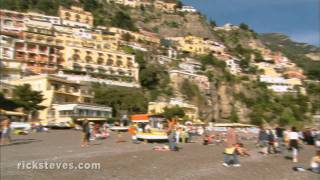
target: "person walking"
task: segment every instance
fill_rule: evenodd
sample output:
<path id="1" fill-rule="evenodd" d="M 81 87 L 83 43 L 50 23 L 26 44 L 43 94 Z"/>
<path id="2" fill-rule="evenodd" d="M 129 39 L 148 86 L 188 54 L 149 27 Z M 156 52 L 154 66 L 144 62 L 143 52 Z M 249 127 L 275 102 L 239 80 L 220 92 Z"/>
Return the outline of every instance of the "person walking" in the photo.
<path id="1" fill-rule="evenodd" d="M 138 144 L 137 135 L 136 136 L 137 132 L 137 128 L 135 124 L 131 124 L 129 128 L 129 133 L 131 134 L 132 138 L 132 143 L 134 144 Z"/>
<path id="2" fill-rule="evenodd" d="M 89 143 L 90 139 L 90 128 L 89 121 L 86 119 L 85 119 L 82 124 L 83 139 L 82 140 L 81 147 L 87 147 Z"/>
<path id="3" fill-rule="evenodd" d="M 1 130 L 2 128 L 1 137 L 1 142 L 0 144 L 2 145 L 6 145 L 11 143 L 11 130 L 10 126 L 11 122 L 9 118 L 8 117 L 4 117 L 2 121 L 1 122 Z"/>
<path id="4" fill-rule="evenodd" d="M 238 139 L 234 128 L 232 127 L 230 127 L 227 132 L 225 144 L 224 159 L 224 161 L 223 166 L 227 167 L 231 167 L 229 166 L 232 165 L 235 167 L 240 167 L 240 163 L 237 156 L 235 149 L 236 149 L 236 144 L 238 143 Z"/>
<path id="5" fill-rule="evenodd" d="M 276 139 L 278 144 L 277 149 L 278 152 L 282 153 L 285 148 L 284 135 L 284 129 L 278 126 L 278 127 L 275 128 L 276 135 Z"/>
<path id="6" fill-rule="evenodd" d="M 268 135 L 266 131 L 263 127 L 260 127 L 260 129 L 258 137 L 258 143 L 261 148 L 261 151 L 260 151 L 263 155 L 267 155 L 268 153 Z"/>
<path id="7" fill-rule="evenodd" d="M 268 136 L 268 153 L 270 154 L 275 153 L 273 154 L 277 153 L 277 150 L 275 144 L 275 137 L 271 129 L 269 129 L 267 130 Z"/>
<path id="8" fill-rule="evenodd" d="M 167 136 L 168 134 L 169 147 L 171 151 L 178 151 L 177 143 L 176 142 L 176 132 L 175 121 L 173 120 L 169 120 L 168 123 Z"/>
<path id="9" fill-rule="evenodd" d="M 291 130 L 291 133 L 290 131 L 288 135 L 289 141 L 289 145 L 290 149 L 292 152 L 292 158 L 293 162 L 298 162 L 298 158 L 299 144 L 299 135 L 296 127 L 293 126 Z"/>

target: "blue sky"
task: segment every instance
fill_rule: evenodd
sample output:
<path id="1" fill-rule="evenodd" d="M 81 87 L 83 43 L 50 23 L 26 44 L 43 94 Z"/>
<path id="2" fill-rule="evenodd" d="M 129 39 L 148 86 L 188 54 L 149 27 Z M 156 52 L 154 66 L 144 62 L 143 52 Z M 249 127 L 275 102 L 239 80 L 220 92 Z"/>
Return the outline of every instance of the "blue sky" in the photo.
<path id="1" fill-rule="evenodd" d="M 280 32 L 290 36 L 294 41 L 303 42 L 320 46 L 320 0 L 182 0 L 185 4 L 194 6 L 204 14 L 213 19 L 220 25 L 227 23 L 237 24 L 244 22 L 247 24 L 257 32 Z"/>

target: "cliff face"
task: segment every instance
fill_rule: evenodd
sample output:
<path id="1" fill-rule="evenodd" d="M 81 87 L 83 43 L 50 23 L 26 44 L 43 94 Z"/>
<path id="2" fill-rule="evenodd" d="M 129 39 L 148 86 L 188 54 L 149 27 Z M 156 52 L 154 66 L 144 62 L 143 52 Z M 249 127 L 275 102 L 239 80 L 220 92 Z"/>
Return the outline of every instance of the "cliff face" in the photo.
<path id="1" fill-rule="evenodd" d="M 200 36 L 201 37 L 213 39 L 217 39 L 213 34 L 208 24 L 206 24 L 201 16 L 197 14 L 186 14 L 182 15 L 172 14 L 168 14 L 160 13 L 159 16 L 151 21 L 146 23 L 144 22 L 138 21 L 138 25 L 146 29 L 157 32 L 162 37 L 176 37 L 190 35 Z M 136 18 L 139 19 L 141 18 Z"/>

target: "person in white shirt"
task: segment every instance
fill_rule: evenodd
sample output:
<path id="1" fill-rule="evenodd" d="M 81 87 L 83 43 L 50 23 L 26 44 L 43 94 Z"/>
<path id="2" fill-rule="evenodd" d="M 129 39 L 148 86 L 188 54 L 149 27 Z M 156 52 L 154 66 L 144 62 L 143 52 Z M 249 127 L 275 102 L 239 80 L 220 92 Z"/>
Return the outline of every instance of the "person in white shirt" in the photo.
<path id="1" fill-rule="evenodd" d="M 299 135 L 297 131 L 296 127 L 292 127 L 291 132 L 288 133 L 289 142 L 289 146 L 292 151 L 292 156 L 293 162 L 298 162 L 298 158 L 299 142 Z"/>

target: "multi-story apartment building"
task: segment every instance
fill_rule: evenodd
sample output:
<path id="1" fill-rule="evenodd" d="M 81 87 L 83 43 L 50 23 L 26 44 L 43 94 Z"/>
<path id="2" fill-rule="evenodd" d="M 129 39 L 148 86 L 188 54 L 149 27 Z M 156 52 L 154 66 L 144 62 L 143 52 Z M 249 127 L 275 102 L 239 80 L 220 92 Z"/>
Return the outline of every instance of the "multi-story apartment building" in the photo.
<path id="1" fill-rule="evenodd" d="M 74 73 L 73 77 L 68 77 L 75 80 L 76 75 L 85 75 L 92 77 L 90 81 L 94 81 L 94 78 L 98 78 L 100 82 L 106 80 L 107 85 L 109 81 L 118 82 L 122 82 L 132 84 L 132 86 L 139 86 L 138 83 L 139 75 L 138 69 L 138 65 L 135 61 L 135 56 L 116 51 L 111 51 L 99 50 L 92 48 L 80 46 L 71 45 L 67 45 L 65 48 L 65 55 L 64 59 L 66 59 L 64 66 L 69 68 L 64 73 Z M 81 78 L 77 80 L 86 80 Z"/>
<path id="2" fill-rule="evenodd" d="M 23 13 L 14 11 L 4 10 L 0 10 L 0 30 L 1 34 L 6 35 L 13 35 L 18 36 L 20 32 L 22 32 L 24 29 L 24 21 L 26 17 L 27 16 Z"/>
<path id="3" fill-rule="evenodd" d="M 184 37 L 180 37 L 172 38 L 167 38 L 177 42 L 177 46 L 178 50 L 189 53 L 194 54 L 204 54 L 213 53 L 220 54 L 224 54 L 225 47 L 221 44 L 217 42 L 212 41 L 205 38 L 198 37 L 194 36 L 188 36 Z"/>
<path id="4" fill-rule="evenodd" d="M 78 83 L 73 81 L 69 81 L 64 78 L 52 75 L 37 75 L 33 76 L 30 76 L 15 80 L 9 81 L 9 83 L 13 85 L 17 85 L 30 84 L 32 89 L 33 90 L 42 92 L 45 100 L 40 104 L 46 107 L 45 109 L 39 111 L 38 117 L 42 122 L 44 124 L 57 124 L 61 123 L 66 124 L 71 123 L 74 119 L 79 120 L 86 118 L 89 120 L 105 120 L 111 116 L 112 109 L 109 107 L 101 106 L 92 104 L 94 95 L 92 91 L 91 93 L 90 87 L 85 84 Z"/>
<path id="5" fill-rule="evenodd" d="M 2 80 L 6 80 L 20 78 L 23 72 L 22 72 L 25 67 L 24 63 L 15 59 L 15 43 L 19 41 L 18 39 L 9 36 L 1 35 L 0 36 L 0 79 Z"/>
<path id="6" fill-rule="evenodd" d="M 41 14 L 34 12 L 29 12 L 25 14 L 26 16 L 25 22 L 30 23 L 34 22 L 32 21 L 37 21 L 37 22 L 41 21 L 44 22 L 48 22 L 54 25 L 60 25 L 61 23 L 61 19 L 58 17 L 54 16 L 50 16 L 42 14 Z"/>
<path id="7" fill-rule="evenodd" d="M 82 27 L 91 28 L 93 25 L 93 17 L 91 13 L 87 11 L 84 11 L 83 8 L 73 6 L 72 5 L 70 9 L 65 8 L 61 6 L 59 9 L 59 17 L 61 18 L 63 26 L 64 25 L 76 27 Z"/>
<path id="8" fill-rule="evenodd" d="M 61 50 L 63 50 L 63 46 L 62 41 L 55 38 L 51 23 L 39 21 L 35 21 L 30 24 L 26 24 L 26 29 L 23 34 L 23 38 L 15 43 L 15 59 L 22 62 L 26 64 L 26 69 L 35 73 L 52 73 L 57 72 L 57 70 L 60 66 L 63 61 L 62 57 Z"/>

